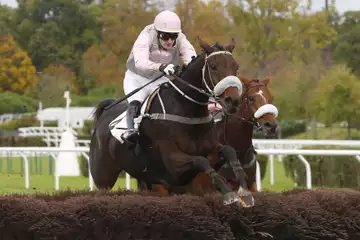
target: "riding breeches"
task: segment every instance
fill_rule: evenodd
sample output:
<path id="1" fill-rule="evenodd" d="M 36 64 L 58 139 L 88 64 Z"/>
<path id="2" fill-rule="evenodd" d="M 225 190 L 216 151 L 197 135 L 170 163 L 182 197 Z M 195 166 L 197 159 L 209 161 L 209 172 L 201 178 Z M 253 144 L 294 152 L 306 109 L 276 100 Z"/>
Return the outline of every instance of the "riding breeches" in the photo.
<path id="1" fill-rule="evenodd" d="M 129 93 L 137 88 L 141 87 L 147 83 L 152 80 L 136 74 L 128 69 L 125 74 L 123 85 L 125 95 Z M 164 77 L 161 77 L 161 78 L 143 88 L 139 91 L 133 95 L 128 98 L 128 102 L 133 102 L 131 101 L 137 100 L 141 102 L 142 103 L 159 85 L 163 83 L 168 81 L 168 78 Z"/>

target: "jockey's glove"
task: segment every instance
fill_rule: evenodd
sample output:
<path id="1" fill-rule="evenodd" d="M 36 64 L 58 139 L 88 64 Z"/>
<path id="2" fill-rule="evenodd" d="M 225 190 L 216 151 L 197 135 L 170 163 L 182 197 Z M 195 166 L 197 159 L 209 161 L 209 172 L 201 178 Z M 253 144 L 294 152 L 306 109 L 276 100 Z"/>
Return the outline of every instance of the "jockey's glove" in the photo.
<path id="1" fill-rule="evenodd" d="M 175 73 L 176 69 L 175 65 L 171 64 L 161 64 L 159 68 L 159 72 L 160 71 L 166 74 L 167 75 L 173 75 Z"/>

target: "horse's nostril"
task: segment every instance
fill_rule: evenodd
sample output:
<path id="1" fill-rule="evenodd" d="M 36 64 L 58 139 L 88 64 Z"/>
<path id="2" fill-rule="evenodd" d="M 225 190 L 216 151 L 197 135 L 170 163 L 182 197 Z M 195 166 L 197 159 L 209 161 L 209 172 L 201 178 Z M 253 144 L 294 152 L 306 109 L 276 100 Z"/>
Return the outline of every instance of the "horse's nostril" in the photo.
<path id="1" fill-rule="evenodd" d="M 240 99 L 236 97 L 232 96 L 226 96 L 224 99 L 225 104 L 229 105 L 236 106 L 240 104 Z"/>
<path id="2" fill-rule="evenodd" d="M 267 128 L 271 128 L 272 127 L 272 123 L 270 121 L 266 121 L 264 124 L 265 127 Z"/>
<path id="3" fill-rule="evenodd" d="M 230 104 L 232 100 L 230 96 L 226 96 L 224 99 L 224 100 L 226 104 Z"/>

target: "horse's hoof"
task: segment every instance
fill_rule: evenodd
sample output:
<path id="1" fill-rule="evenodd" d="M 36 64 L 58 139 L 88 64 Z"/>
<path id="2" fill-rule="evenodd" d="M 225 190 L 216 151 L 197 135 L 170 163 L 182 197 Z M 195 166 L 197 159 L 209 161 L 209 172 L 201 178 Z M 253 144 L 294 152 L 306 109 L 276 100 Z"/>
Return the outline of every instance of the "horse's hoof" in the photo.
<path id="1" fill-rule="evenodd" d="M 238 191 L 237 193 L 240 198 L 240 201 L 239 201 L 244 208 L 254 207 L 253 206 L 255 205 L 255 201 L 253 197 L 251 192 L 247 189 L 243 188 L 240 186 Z"/>
<path id="2" fill-rule="evenodd" d="M 235 192 L 230 192 L 226 194 L 225 194 L 223 198 L 225 199 L 223 201 L 224 205 L 229 205 L 235 203 L 237 203 L 242 200 L 240 198 Z"/>

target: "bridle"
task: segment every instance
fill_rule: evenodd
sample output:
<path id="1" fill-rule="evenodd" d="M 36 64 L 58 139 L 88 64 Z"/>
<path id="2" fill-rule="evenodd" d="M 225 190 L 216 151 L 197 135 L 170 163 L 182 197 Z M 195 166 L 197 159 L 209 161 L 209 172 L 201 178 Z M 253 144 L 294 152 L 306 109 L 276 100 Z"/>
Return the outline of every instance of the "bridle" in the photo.
<path id="1" fill-rule="evenodd" d="M 227 87 L 231 86 L 238 87 L 239 90 L 239 84 L 235 84 L 236 80 L 232 79 L 231 76 L 226 77 L 219 82 L 219 83 L 215 84 L 212 77 L 208 61 L 208 59 L 214 56 L 222 54 L 229 55 L 233 56 L 232 55 L 232 53 L 228 51 L 217 51 L 210 54 L 209 55 L 205 54 L 205 62 L 202 68 L 202 82 L 205 86 L 207 91 L 205 91 L 185 81 L 178 76 L 176 75 L 172 75 L 176 80 L 185 85 L 186 85 L 191 88 L 208 97 L 208 98 L 212 98 L 216 100 L 214 101 L 219 101 L 219 96 L 221 92 L 221 86 L 219 85 L 225 85 L 226 83 L 219 84 L 222 81 L 227 81 Z M 186 94 L 180 89 L 170 80 L 168 80 L 168 83 L 183 96 L 194 103 L 198 104 L 199 105 L 208 105 L 210 101 L 204 102 L 200 102 L 194 99 Z M 206 72 L 206 69 L 209 77 L 209 80 L 214 90 L 211 90 L 211 89 L 207 83 L 205 76 Z"/>
<path id="2" fill-rule="evenodd" d="M 246 112 L 250 110 L 249 95 L 249 90 L 254 87 L 261 87 L 266 85 L 262 83 L 258 83 L 256 84 L 249 86 L 251 87 L 246 88 L 242 98 L 241 104 L 245 102 L 245 106 L 240 116 L 239 117 L 238 112 L 233 114 L 228 112 L 225 107 L 224 109 L 223 107 L 222 111 L 224 115 L 225 121 L 224 120 L 225 127 L 227 123 L 228 116 L 232 116 L 236 119 L 245 123 L 253 125 L 253 127 L 255 127 L 257 131 L 261 130 L 262 128 L 261 126 L 254 116 L 254 114 L 253 112 L 250 118 L 251 119 L 248 119 L 243 116 L 244 114 L 244 112 Z"/>

